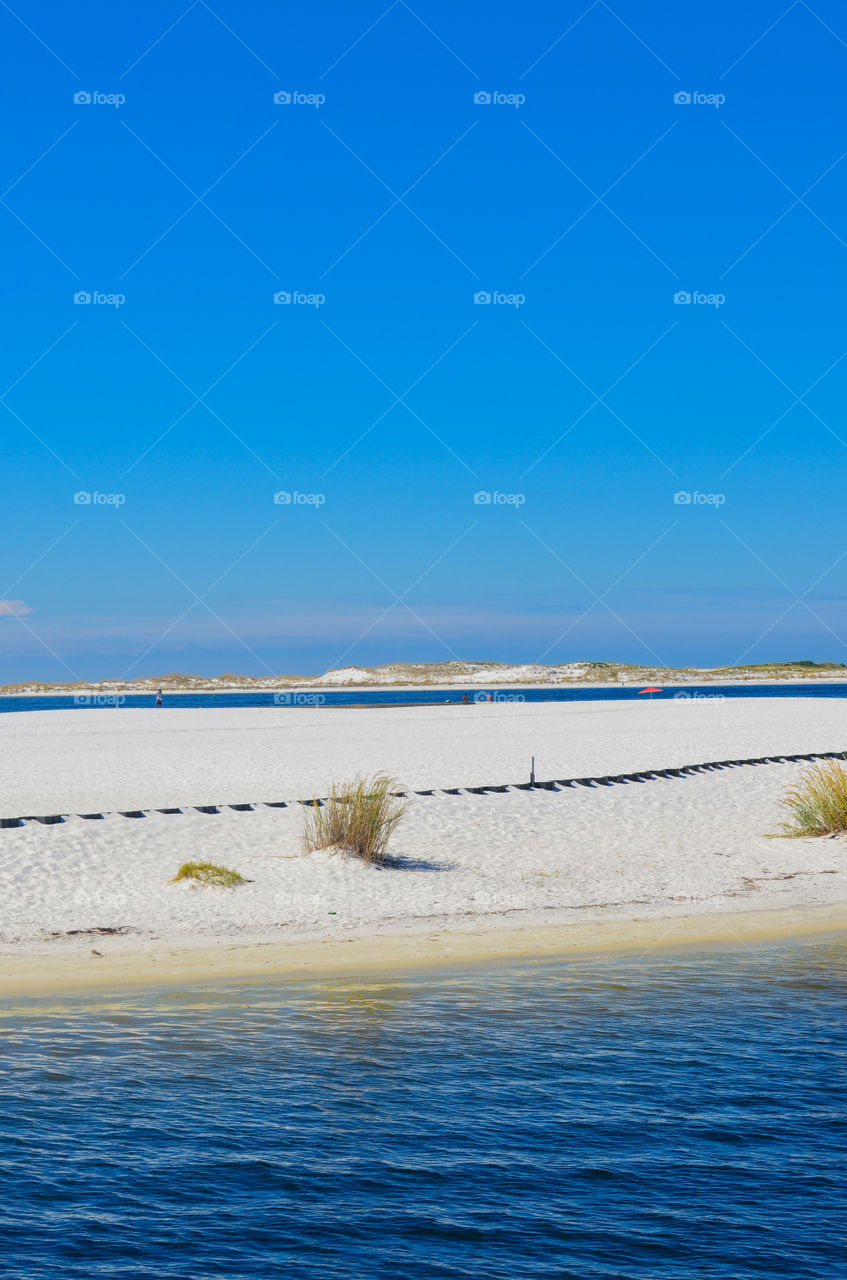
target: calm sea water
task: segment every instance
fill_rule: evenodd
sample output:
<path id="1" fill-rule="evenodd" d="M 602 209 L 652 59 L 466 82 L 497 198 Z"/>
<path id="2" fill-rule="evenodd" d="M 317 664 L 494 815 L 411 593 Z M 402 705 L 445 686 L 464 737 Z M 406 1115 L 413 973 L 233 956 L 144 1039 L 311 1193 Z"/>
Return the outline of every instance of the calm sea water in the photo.
<path id="1" fill-rule="evenodd" d="M 847 1273 L 844 1209 L 847 1120 L 847 950 L 820 946 L 703 957 L 535 966 L 375 983 L 267 986 L 72 1004 L 57 1011 L 35 1002 L 2 1011 L 0 1226 L 4 1275 L 12 1277 L 299 1278 L 590 1277 L 835 1277 Z"/>
<path id="2" fill-rule="evenodd" d="M 247 707 L 276 707 L 281 711 L 291 711 L 306 707 L 387 706 L 462 703 L 464 692 L 472 701 L 485 700 L 489 693 L 495 702 L 554 702 L 665 699 L 719 696 L 723 698 L 778 697 L 824 697 L 847 698 L 847 683 L 807 683 L 798 684 L 758 684 L 691 686 L 673 686 L 654 694 L 643 694 L 636 687 L 555 688 L 494 686 L 482 691 L 476 687 L 449 689 L 382 690 L 342 689 L 316 692 L 304 691 L 276 694 L 271 691 L 242 693 L 201 693 L 164 695 L 164 709 Z M 44 696 L 0 696 L 0 713 L 18 711 L 113 708 L 117 710 L 155 706 L 155 694 L 83 694 Z"/>

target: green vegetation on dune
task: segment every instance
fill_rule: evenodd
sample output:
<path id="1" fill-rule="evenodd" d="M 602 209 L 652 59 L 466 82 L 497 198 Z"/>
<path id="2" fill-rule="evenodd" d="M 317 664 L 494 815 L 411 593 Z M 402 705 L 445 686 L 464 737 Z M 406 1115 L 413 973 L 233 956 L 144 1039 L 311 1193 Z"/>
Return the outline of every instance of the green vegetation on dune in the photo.
<path id="1" fill-rule="evenodd" d="M 170 882 L 190 881 L 195 886 L 233 888 L 250 882 L 237 871 L 208 862 L 188 862 L 183 864 Z"/>
<path id="2" fill-rule="evenodd" d="M 799 783 L 786 792 L 782 803 L 792 816 L 792 821 L 783 825 L 776 835 L 786 837 L 805 837 L 837 834 L 847 832 L 847 772 L 839 761 L 832 761 L 825 765 L 818 765 L 804 772 Z"/>
<path id="3" fill-rule="evenodd" d="M 743 664 L 732 667 L 714 668 L 710 670 L 723 674 L 733 672 L 746 673 L 768 671 L 786 673 L 796 670 L 803 672 L 810 671 L 839 670 L 847 667 L 846 663 L 830 663 L 816 662 L 812 660 L 794 660 L 783 662 L 777 662 L 762 664 Z"/>
<path id="4" fill-rule="evenodd" d="M 383 865 L 388 861 L 387 849 L 390 838 L 406 811 L 406 801 L 399 791 L 398 781 L 386 775 L 379 774 L 372 777 L 341 784 L 332 784 L 329 798 L 320 803 L 317 799 L 305 810 L 304 847 L 307 852 L 324 849 L 336 850 L 354 855 L 367 863 Z"/>

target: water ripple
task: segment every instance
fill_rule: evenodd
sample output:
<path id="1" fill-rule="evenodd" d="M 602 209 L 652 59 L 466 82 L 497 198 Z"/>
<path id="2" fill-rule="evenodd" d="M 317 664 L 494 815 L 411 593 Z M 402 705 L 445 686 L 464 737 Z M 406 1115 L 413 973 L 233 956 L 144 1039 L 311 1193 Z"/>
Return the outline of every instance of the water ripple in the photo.
<path id="1" fill-rule="evenodd" d="M 254 987 L 52 1007 L 34 1000 L 1 1010 L 0 1105 L 0 1219 L 6 1274 L 31 1279 L 122 1277 L 254 1280 L 288 1271 L 300 1277 L 552 1277 L 643 1278 L 828 1277 L 843 1273 L 846 1099 L 845 949 L 829 945 L 736 956 L 523 967 L 387 982 Z"/>

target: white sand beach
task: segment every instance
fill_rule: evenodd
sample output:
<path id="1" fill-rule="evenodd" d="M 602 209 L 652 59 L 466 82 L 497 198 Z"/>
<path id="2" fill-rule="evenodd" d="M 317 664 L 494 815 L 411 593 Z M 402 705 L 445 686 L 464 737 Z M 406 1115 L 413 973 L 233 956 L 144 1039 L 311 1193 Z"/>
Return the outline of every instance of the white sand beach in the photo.
<path id="1" fill-rule="evenodd" d="M 785 762 L 601 787 L 467 794 L 462 787 L 526 783 L 533 754 L 539 779 L 611 774 L 745 757 L 847 749 L 847 701 L 810 698 L 740 698 L 721 701 L 518 703 L 378 709 L 84 710 L 0 715 L 0 816 L 66 814 L 55 826 L 33 822 L 0 831 L 0 986 L 19 991 L 52 985 L 120 982 L 182 954 L 171 975 L 200 973 L 187 957 L 206 954 L 209 973 L 255 946 L 283 950 L 288 969 L 354 943 L 362 964 L 396 955 L 399 938 L 415 963 L 479 954 L 532 954 L 602 938 L 604 946 L 637 933 L 641 949 L 660 945 L 682 927 L 693 937 L 706 917 L 731 939 L 755 912 L 760 933 L 769 913 L 790 913 L 796 931 L 839 924 L 847 897 L 847 841 L 836 839 L 770 840 L 781 819 L 779 799 L 804 766 Z M 330 782 L 377 770 L 389 771 L 411 790 L 435 789 L 433 796 L 414 796 L 392 843 L 398 864 L 381 870 L 329 852 L 303 854 L 301 798 L 325 794 Z M 235 869 L 252 882 L 229 891 L 169 883 L 181 863 L 203 858 Z M 251 811 L 198 812 L 193 807 L 256 803 Z M 268 949 L 255 970 L 274 968 Z M 265 808 L 266 801 L 289 801 L 287 808 Z M 119 811 L 144 811 L 145 817 L 124 818 Z"/>

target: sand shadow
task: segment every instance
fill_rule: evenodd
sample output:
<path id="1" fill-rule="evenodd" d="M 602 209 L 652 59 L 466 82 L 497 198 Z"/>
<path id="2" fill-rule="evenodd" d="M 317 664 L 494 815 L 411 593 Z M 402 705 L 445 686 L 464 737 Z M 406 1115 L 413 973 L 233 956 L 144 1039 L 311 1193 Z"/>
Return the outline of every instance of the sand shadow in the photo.
<path id="1" fill-rule="evenodd" d="M 388 854 L 379 865 L 381 869 L 392 870 L 442 872 L 454 870 L 454 864 L 442 862 L 435 862 L 425 858 L 403 855 L 392 855 Z"/>

